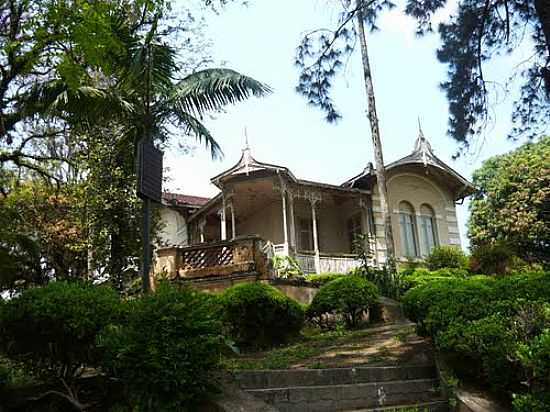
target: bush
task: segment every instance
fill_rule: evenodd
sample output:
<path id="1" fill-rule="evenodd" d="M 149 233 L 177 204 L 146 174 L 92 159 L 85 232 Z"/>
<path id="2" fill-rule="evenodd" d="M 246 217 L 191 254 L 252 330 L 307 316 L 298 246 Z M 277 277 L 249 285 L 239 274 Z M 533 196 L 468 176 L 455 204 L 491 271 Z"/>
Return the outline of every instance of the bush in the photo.
<path id="1" fill-rule="evenodd" d="M 460 278 L 448 278 L 424 283 L 408 291 L 403 298 L 405 311 L 417 324 L 420 333 L 431 335 L 438 349 L 451 358 L 452 364 L 460 375 L 490 383 L 493 388 L 502 392 L 521 392 L 516 399 L 517 410 L 527 410 L 550 391 L 550 273 L 535 272 L 498 278 L 479 276 Z M 527 397 L 520 394 L 526 390 L 525 382 L 530 393 Z"/>
<path id="2" fill-rule="evenodd" d="M 247 283 L 234 286 L 226 290 L 220 299 L 222 307 L 222 317 L 229 334 L 235 341 L 239 345 L 254 347 L 264 347 L 287 341 L 291 337 L 299 334 L 304 322 L 304 309 L 296 302 L 286 296 L 276 288 L 262 283 Z"/>
<path id="3" fill-rule="evenodd" d="M 97 341 L 104 351 L 104 368 L 113 376 L 120 379 L 126 389 L 129 404 L 141 411 L 172 410 L 185 410 L 217 388 L 214 373 L 218 367 L 224 341 L 213 298 L 202 293 L 186 289 L 180 291 L 169 285 L 161 284 L 156 293 L 142 297 L 127 303 L 125 322 L 118 325 L 112 325 L 104 330 Z"/>
<path id="4" fill-rule="evenodd" d="M 513 412 L 550 412 L 550 392 L 547 393 L 542 393 L 534 395 L 533 394 L 517 395 L 514 397 L 513 404 Z"/>
<path id="5" fill-rule="evenodd" d="M 43 378 L 62 378 L 68 382 L 77 378 L 82 366 L 96 366 L 101 362 L 95 343 L 97 335 L 102 328 L 114 321 L 120 314 L 120 302 L 117 293 L 111 289 L 80 283 L 52 282 L 45 287 L 26 290 L 19 296 L 2 305 L 0 313 L 0 345 L 8 357 L 22 362 L 33 369 Z"/>
<path id="6" fill-rule="evenodd" d="M 272 259 L 273 268 L 276 272 L 278 277 L 285 279 L 292 278 L 301 277 L 305 276 L 299 265 L 298 261 L 294 258 L 290 256 L 274 256 Z"/>
<path id="7" fill-rule="evenodd" d="M 379 293 L 377 287 L 372 283 L 361 277 L 353 275 L 349 275 L 329 282 L 320 288 L 319 292 L 315 295 L 311 304 L 306 313 L 310 319 L 321 319 L 326 315 L 337 315 L 343 318 L 348 328 L 356 327 L 363 313 L 366 312 L 378 302 Z"/>
<path id="8" fill-rule="evenodd" d="M 468 271 L 464 269 L 452 268 L 444 268 L 433 271 L 431 271 L 425 268 L 418 268 L 412 271 L 407 270 L 407 271 L 401 274 L 401 292 L 403 293 L 409 289 L 436 280 L 444 280 L 450 278 L 454 278 L 463 279 L 469 276 Z"/>
<path id="9" fill-rule="evenodd" d="M 317 274 L 309 274 L 305 275 L 305 279 L 309 282 L 315 287 L 320 287 L 327 283 L 331 281 L 348 275 L 345 274 L 329 272 Z"/>
<path id="10" fill-rule="evenodd" d="M 499 392 L 514 388 L 521 381 L 521 371 L 516 362 L 512 360 L 517 344 L 510 327 L 509 318 L 496 314 L 481 319 L 465 322 L 459 321 L 451 323 L 448 328 L 437 335 L 436 346 L 456 360 L 453 365 L 460 375 L 472 377 L 477 381 L 486 380 L 491 385 L 493 389 Z"/>
<path id="11" fill-rule="evenodd" d="M 472 251 L 469 266 L 471 271 L 488 275 L 503 275 L 510 269 L 508 268 L 513 259 L 513 252 L 508 246 L 503 243 L 494 243 L 496 244 L 484 245 L 475 247 Z"/>
<path id="12" fill-rule="evenodd" d="M 425 263 L 429 270 L 434 270 L 445 268 L 449 268 L 466 269 L 468 266 L 468 258 L 461 249 L 453 246 L 437 246 L 439 247 L 434 247 L 429 256 L 425 257 Z"/>

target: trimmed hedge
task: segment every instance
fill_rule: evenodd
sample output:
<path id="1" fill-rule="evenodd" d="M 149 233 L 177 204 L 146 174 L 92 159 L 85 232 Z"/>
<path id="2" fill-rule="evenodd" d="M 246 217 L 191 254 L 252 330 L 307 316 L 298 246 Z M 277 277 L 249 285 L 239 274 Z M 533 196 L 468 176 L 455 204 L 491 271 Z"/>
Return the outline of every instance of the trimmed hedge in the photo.
<path id="1" fill-rule="evenodd" d="M 285 342 L 290 338 L 299 334 L 304 322 L 304 310 L 300 304 L 286 296 L 276 288 L 268 285 L 256 282 L 237 285 L 226 290 L 220 297 L 222 320 L 229 335 L 239 345 L 253 347 L 265 347 Z"/>
<path id="2" fill-rule="evenodd" d="M 126 303 L 126 318 L 124 322 L 107 328 L 100 335 L 98 341 L 104 352 L 103 369 L 121 381 L 126 389 L 127 403 L 139 411 L 176 410 L 186 410 L 209 394 L 216 391 L 217 383 L 215 373 L 218 368 L 224 342 L 222 327 L 217 315 L 215 298 L 200 292 L 189 289 L 180 290 L 163 283 L 154 294 L 144 296 Z"/>
<path id="3" fill-rule="evenodd" d="M 442 246 L 434 247 L 429 255 L 425 259 L 425 264 L 429 270 L 435 270 L 444 268 L 467 269 L 469 262 L 468 258 L 461 249 L 453 246 L 444 245 Z"/>
<path id="4" fill-rule="evenodd" d="M 25 290 L 21 295 L 3 304 L 0 311 L 0 344 L 3 351 L 9 358 L 23 362 L 38 373 L 43 378 L 62 378 L 69 382 L 74 376 L 76 371 L 83 366 L 88 367 L 99 366 L 101 359 L 95 343 L 98 334 L 106 325 L 119 320 L 121 313 L 121 304 L 117 293 L 112 289 L 81 283 L 53 282 L 44 287 Z"/>
<path id="5" fill-rule="evenodd" d="M 537 272 L 498 278 L 476 276 L 464 279 L 454 278 L 441 279 L 418 285 L 407 292 L 403 297 L 404 309 L 408 316 L 416 321 L 419 333 L 432 336 L 437 348 L 447 356 L 459 376 L 489 383 L 496 392 L 509 394 L 519 393 L 514 402 L 517 411 L 525 411 L 550 394 L 550 273 Z"/>
<path id="6" fill-rule="evenodd" d="M 309 274 L 305 275 L 305 279 L 315 287 L 320 287 L 333 280 L 341 278 L 348 275 L 342 273 L 324 272 L 326 273 L 314 274 Z"/>
<path id="7" fill-rule="evenodd" d="M 311 304 L 307 310 L 307 314 L 308 318 L 313 320 L 317 319 L 320 326 L 327 326 L 321 321 L 325 315 L 337 315 L 343 318 L 347 327 L 351 328 L 357 326 L 363 314 L 373 307 L 378 302 L 379 292 L 377 288 L 374 284 L 359 276 L 353 275 L 349 275 L 331 281 L 321 287 L 319 291 L 314 297 Z"/>

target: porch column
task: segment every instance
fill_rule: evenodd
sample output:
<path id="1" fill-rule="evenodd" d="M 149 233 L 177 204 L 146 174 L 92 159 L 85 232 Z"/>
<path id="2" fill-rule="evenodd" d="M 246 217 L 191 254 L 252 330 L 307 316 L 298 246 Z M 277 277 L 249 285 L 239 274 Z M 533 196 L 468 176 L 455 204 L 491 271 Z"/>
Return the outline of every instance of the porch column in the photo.
<path id="1" fill-rule="evenodd" d="M 221 239 L 222 241 L 227 239 L 226 228 L 226 205 L 225 198 L 226 197 L 222 198 L 222 208 L 220 212 L 221 230 Z"/>
<path id="2" fill-rule="evenodd" d="M 232 235 L 232 239 L 235 239 L 236 237 L 236 223 L 235 219 L 234 206 L 233 201 L 230 205 L 231 213 L 231 221 Z"/>
<path id="3" fill-rule="evenodd" d="M 206 220 L 201 220 L 198 225 L 199 226 L 200 242 L 200 243 L 204 243 L 205 241 L 205 230 Z"/>
<path id="4" fill-rule="evenodd" d="M 289 191 L 290 214 L 290 244 L 296 251 L 296 236 L 295 226 L 294 205 L 294 196 L 291 191 L 290 193 Z"/>
<path id="5" fill-rule="evenodd" d="M 286 190 L 282 190 L 281 192 L 282 204 L 283 223 L 284 245 L 284 249 L 285 255 L 288 255 L 288 233 L 287 224 L 286 203 Z"/>
<path id="6" fill-rule="evenodd" d="M 317 223 L 316 208 L 317 200 L 310 200 L 312 217 L 313 239 L 314 244 L 315 260 L 315 267 L 316 273 L 320 273 L 320 257 L 318 241 Z"/>

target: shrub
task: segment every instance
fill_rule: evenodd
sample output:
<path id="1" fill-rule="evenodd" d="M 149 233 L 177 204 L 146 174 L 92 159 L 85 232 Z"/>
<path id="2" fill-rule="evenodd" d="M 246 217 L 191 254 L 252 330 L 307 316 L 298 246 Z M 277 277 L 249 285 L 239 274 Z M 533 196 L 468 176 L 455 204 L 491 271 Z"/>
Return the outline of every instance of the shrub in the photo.
<path id="1" fill-rule="evenodd" d="M 121 380 L 125 388 L 129 403 L 141 411 L 166 410 L 184 410 L 216 389 L 216 380 L 213 374 L 218 366 L 224 342 L 213 298 L 199 292 L 186 289 L 180 291 L 166 284 L 161 284 L 156 293 L 130 301 L 126 305 L 126 322 L 116 325 L 112 325 L 104 330 L 97 341 L 104 351 L 104 368 L 113 376 Z"/>
<path id="2" fill-rule="evenodd" d="M 307 312 L 309 318 L 314 319 L 321 319 L 325 315 L 331 314 L 341 316 L 344 320 L 347 327 L 356 327 L 361 318 L 361 315 L 378 302 L 379 292 L 375 285 L 363 278 L 355 275 L 350 275 L 329 282 L 320 288 L 319 292 L 315 295 L 311 304 Z"/>
<path id="3" fill-rule="evenodd" d="M 0 343 L 7 356 L 23 362 L 32 368 L 44 378 L 62 378 L 68 381 L 74 378 L 81 367 L 98 365 L 100 359 L 95 345 L 96 337 L 100 330 L 115 319 L 120 313 L 120 303 L 117 293 L 111 289 L 80 283 L 52 282 L 45 287 L 26 290 L 19 296 L 2 305 L 0 313 Z"/>
<path id="4" fill-rule="evenodd" d="M 429 270 L 434 270 L 445 268 L 449 268 L 466 269 L 468 266 L 468 258 L 461 249 L 453 246 L 437 246 L 439 247 L 434 247 L 430 254 L 425 259 L 425 263 Z"/>
<path id="5" fill-rule="evenodd" d="M 309 274 L 305 275 L 306 280 L 311 283 L 315 287 L 320 287 L 327 283 L 331 281 L 348 275 L 347 274 L 328 272 L 317 274 Z"/>
<path id="6" fill-rule="evenodd" d="M 272 258 L 273 268 L 277 273 L 277 276 L 284 279 L 299 277 L 303 277 L 304 274 L 299 265 L 298 261 L 294 258 L 290 256 L 275 256 Z"/>
<path id="7" fill-rule="evenodd" d="M 550 392 L 545 393 L 533 394 L 515 395 L 513 402 L 513 412 L 550 412 Z"/>
<path id="8" fill-rule="evenodd" d="M 222 307 L 222 316 L 224 324 L 229 334 L 235 341 L 239 345 L 257 347 L 263 347 L 287 341 L 291 337 L 298 334 L 303 325 L 304 317 L 304 311 L 300 304 L 289 298 L 277 289 L 271 286 L 260 283 L 248 283 L 234 286 L 226 290 L 220 299 Z"/>
<path id="9" fill-rule="evenodd" d="M 436 280 L 444 280 L 450 278 L 455 278 L 462 279 L 468 277 L 469 273 L 465 269 L 453 268 L 444 268 L 433 271 L 431 271 L 425 268 L 418 268 L 413 271 L 402 272 L 401 277 L 401 292 L 403 293 L 409 289 Z"/>
<path id="10" fill-rule="evenodd" d="M 486 379 L 494 389 L 500 392 L 510 389 L 514 389 L 514 385 L 518 384 L 521 378 L 521 372 L 517 364 L 512 360 L 516 347 L 516 340 L 510 328 L 510 323 L 507 317 L 496 314 L 481 319 L 465 322 L 460 321 L 452 322 L 449 327 L 437 335 L 436 344 L 439 350 L 443 350 L 456 360 L 453 365 L 460 374 L 472 377 L 478 381 Z"/>
<path id="11" fill-rule="evenodd" d="M 513 252 L 505 243 L 496 243 L 495 244 L 481 245 L 474 248 L 471 254 L 469 266 L 471 271 L 488 275 L 502 275 L 506 273 L 510 264 L 513 260 Z"/>
<path id="12" fill-rule="evenodd" d="M 65 402 L 78 403 L 78 387 L 77 382 L 85 368 L 100 366 L 101 360 L 100 354 L 95 344 L 96 338 L 101 329 L 120 316 L 120 302 L 117 293 L 111 289 L 79 283 L 53 282 L 44 287 L 26 290 L 19 296 L 3 304 L 0 310 L 0 345 L 6 356 L 29 369 L 40 378 L 50 383 L 62 381 L 66 384 L 67 394 L 55 392 Z"/>
<path id="13" fill-rule="evenodd" d="M 409 290 L 403 297 L 405 311 L 418 325 L 418 330 L 433 337 L 437 347 L 450 357 L 457 371 L 463 375 L 487 381 L 494 389 L 510 392 L 525 392 L 524 380 L 532 394 L 528 396 L 518 395 L 515 402 L 519 411 L 527 410 L 550 393 L 550 320 L 550 273 L 535 272 L 498 278 L 475 276 L 464 279 L 450 278 L 428 282 Z"/>

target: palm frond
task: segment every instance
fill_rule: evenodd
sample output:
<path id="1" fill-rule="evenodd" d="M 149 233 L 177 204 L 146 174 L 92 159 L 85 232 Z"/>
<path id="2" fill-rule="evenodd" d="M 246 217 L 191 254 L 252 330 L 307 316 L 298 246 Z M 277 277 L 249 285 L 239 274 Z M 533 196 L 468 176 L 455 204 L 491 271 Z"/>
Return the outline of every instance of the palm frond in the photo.
<path id="1" fill-rule="evenodd" d="M 174 91 L 170 99 L 172 103 L 180 105 L 187 113 L 191 113 L 199 118 L 203 116 L 206 112 L 219 110 L 228 105 L 243 101 L 251 96 L 261 97 L 270 93 L 271 89 L 267 85 L 247 76 L 230 69 L 215 68 L 202 70 L 188 76 L 175 85 Z"/>
<path id="2" fill-rule="evenodd" d="M 211 155 L 213 159 L 218 159 L 223 157 L 223 152 L 220 146 L 204 125 L 200 121 L 190 114 L 180 106 L 178 105 L 170 108 L 170 114 L 175 117 L 179 126 L 183 127 L 184 133 L 194 136 L 200 143 L 204 143 L 207 149 L 210 149 Z"/>

